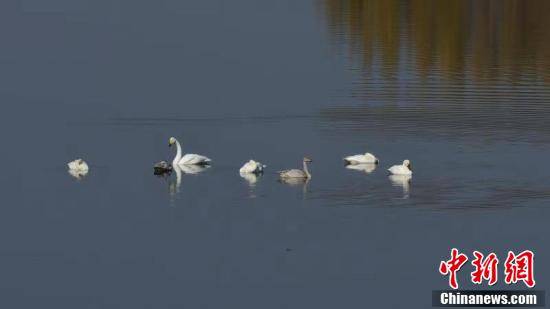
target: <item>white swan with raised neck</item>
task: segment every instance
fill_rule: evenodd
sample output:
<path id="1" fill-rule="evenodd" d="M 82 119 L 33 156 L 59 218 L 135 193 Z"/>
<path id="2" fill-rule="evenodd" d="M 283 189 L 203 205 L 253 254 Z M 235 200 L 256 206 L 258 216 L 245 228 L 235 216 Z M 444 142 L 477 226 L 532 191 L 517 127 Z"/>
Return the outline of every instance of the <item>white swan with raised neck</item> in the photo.
<path id="1" fill-rule="evenodd" d="M 211 159 L 205 156 L 196 154 L 188 154 L 182 155 L 182 151 L 181 146 L 179 142 L 176 138 L 172 137 L 169 140 L 169 147 L 176 145 L 177 150 L 174 158 L 172 162 L 173 165 L 201 165 L 210 164 Z"/>

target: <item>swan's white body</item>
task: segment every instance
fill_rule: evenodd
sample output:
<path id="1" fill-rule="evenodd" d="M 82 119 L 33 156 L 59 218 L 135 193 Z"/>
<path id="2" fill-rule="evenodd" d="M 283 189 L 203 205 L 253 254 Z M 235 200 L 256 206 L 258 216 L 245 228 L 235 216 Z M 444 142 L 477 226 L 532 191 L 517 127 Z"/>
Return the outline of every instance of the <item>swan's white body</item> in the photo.
<path id="1" fill-rule="evenodd" d="M 77 159 L 75 160 L 70 162 L 66 165 L 70 168 L 69 169 L 75 172 L 86 173 L 89 171 L 89 167 L 85 161 L 81 159 Z"/>
<path id="2" fill-rule="evenodd" d="M 348 169 L 356 170 L 358 171 L 362 171 L 368 174 L 372 172 L 376 169 L 377 165 L 378 164 L 370 163 L 364 163 L 362 164 L 351 164 L 344 166 Z"/>
<path id="3" fill-rule="evenodd" d="M 207 164 L 211 162 L 211 161 L 212 160 L 205 156 L 196 154 L 186 154 L 179 160 L 178 165 L 192 165 Z"/>
<path id="4" fill-rule="evenodd" d="M 302 185 L 304 186 L 304 190 L 305 192 L 305 187 L 309 181 L 310 180 L 309 178 L 299 177 L 288 177 L 286 178 L 280 178 L 280 181 L 281 183 L 293 186 L 297 186 Z"/>
<path id="5" fill-rule="evenodd" d="M 312 162 L 312 160 L 304 157 L 303 162 L 303 170 L 297 169 L 293 169 L 280 171 L 278 172 L 280 177 L 280 178 L 284 179 L 293 178 L 310 179 L 311 178 L 311 174 L 309 172 L 307 164 L 308 162 Z"/>
<path id="6" fill-rule="evenodd" d="M 171 137 L 169 142 L 169 146 L 176 144 L 177 150 L 176 155 L 172 162 L 173 166 L 178 165 L 199 165 L 210 164 L 211 160 L 207 157 L 202 155 L 194 154 L 186 154 L 182 156 L 182 150 L 180 144 L 175 138 Z"/>
<path id="7" fill-rule="evenodd" d="M 69 174 L 78 179 L 82 178 L 88 174 L 89 168 L 87 164 L 84 160 L 80 159 L 79 159 L 72 161 L 67 164 L 69 171 L 68 169 Z"/>
<path id="8" fill-rule="evenodd" d="M 239 173 L 242 174 L 258 173 L 262 173 L 266 167 L 267 166 L 259 162 L 252 160 L 250 160 L 247 162 L 240 168 Z"/>
<path id="9" fill-rule="evenodd" d="M 200 173 L 211 167 L 208 165 L 198 165 L 194 164 L 194 165 L 189 164 L 187 165 L 183 164 L 177 166 L 178 170 L 179 170 L 185 174 L 190 174 L 195 175 Z"/>
<path id="10" fill-rule="evenodd" d="M 389 168 L 388 171 L 393 175 L 412 175 L 411 165 L 409 160 L 404 160 L 402 164 L 400 165 L 395 165 Z"/>
<path id="11" fill-rule="evenodd" d="M 366 154 L 360 154 L 349 156 L 344 158 L 344 161 L 349 164 L 355 165 L 356 164 L 363 164 L 367 163 L 376 164 L 380 161 L 373 154 L 369 153 L 364 153 Z"/>

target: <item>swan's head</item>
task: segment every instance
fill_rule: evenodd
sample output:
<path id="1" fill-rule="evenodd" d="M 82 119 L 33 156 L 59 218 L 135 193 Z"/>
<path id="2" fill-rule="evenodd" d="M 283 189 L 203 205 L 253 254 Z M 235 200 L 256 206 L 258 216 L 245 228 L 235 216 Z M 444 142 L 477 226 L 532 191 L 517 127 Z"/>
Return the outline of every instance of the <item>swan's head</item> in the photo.
<path id="1" fill-rule="evenodd" d="M 409 160 L 404 160 L 403 162 L 403 166 L 405 166 L 410 170 L 412 171 L 412 165 Z"/>
<path id="2" fill-rule="evenodd" d="M 170 137 L 169 142 L 169 147 L 170 147 L 176 143 L 177 141 L 174 137 Z"/>
<path id="3" fill-rule="evenodd" d="M 308 158 L 309 157 L 304 157 L 303 160 L 303 162 L 312 162 L 312 159 Z"/>

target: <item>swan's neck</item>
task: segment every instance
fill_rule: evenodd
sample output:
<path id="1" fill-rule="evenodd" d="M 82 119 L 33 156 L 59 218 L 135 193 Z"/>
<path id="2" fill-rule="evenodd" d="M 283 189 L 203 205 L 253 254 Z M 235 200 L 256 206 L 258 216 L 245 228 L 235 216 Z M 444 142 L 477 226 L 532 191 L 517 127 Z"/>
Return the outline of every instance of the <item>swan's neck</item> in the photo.
<path id="1" fill-rule="evenodd" d="M 310 174 L 308 169 L 307 162 L 305 161 L 303 161 L 303 170 L 306 175 L 308 179 L 311 178 L 311 174 Z"/>
<path id="2" fill-rule="evenodd" d="M 176 156 L 174 158 L 172 163 L 174 167 L 175 166 L 178 165 L 179 162 L 182 156 L 182 152 L 180 144 L 177 140 L 176 142 L 176 145 L 177 149 Z"/>

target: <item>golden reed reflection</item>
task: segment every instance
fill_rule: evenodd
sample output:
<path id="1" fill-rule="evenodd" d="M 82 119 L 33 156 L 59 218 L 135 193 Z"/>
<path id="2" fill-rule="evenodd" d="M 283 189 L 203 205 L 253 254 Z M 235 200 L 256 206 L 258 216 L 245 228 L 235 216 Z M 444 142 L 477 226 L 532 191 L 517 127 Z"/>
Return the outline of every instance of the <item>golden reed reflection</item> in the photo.
<path id="1" fill-rule="evenodd" d="M 524 72 L 550 83 L 550 1 L 544 0 L 469 0 L 414 0 L 410 1 L 390 0 L 323 0 L 326 19 L 333 38 L 347 47 L 345 49 L 367 69 L 376 64 L 380 66 L 380 73 L 384 78 L 398 75 L 400 65 L 412 65 L 419 77 L 425 77 L 435 71 L 447 78 L 455 78 L 463 79 L 466 73 L 474 81 L 503 78 L 513 81 L 521 78 Z"/>

